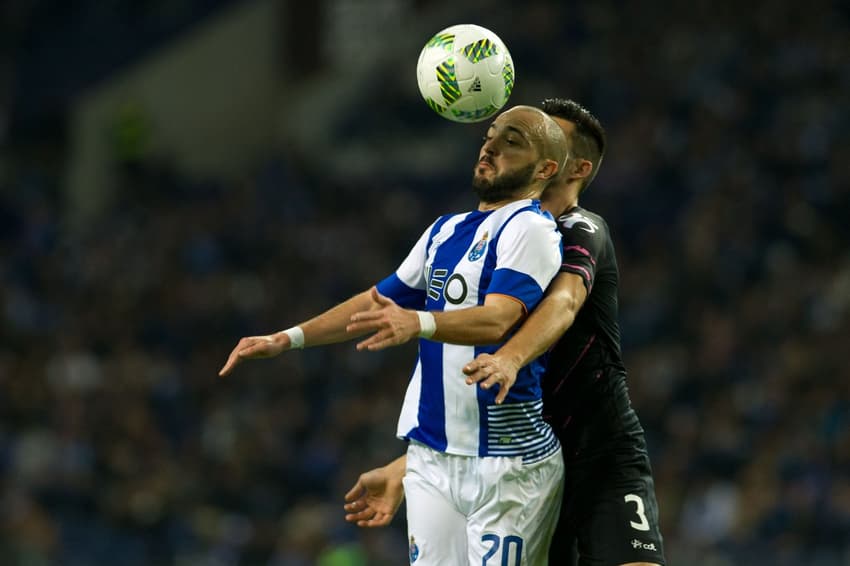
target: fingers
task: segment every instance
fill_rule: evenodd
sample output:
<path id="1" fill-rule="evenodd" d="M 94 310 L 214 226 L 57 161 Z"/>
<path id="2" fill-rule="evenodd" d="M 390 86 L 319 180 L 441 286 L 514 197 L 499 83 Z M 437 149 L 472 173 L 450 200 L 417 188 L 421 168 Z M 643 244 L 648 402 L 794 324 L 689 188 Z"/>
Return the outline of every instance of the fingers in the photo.
<path id="1" fill-rule="evenodd" d="M 267 356 L 269 353 L 269 343 L 259 341 L 251 345 L 246 347 L 238 352 L 238 357 L 241 359 Z"/>
<path id="2" fill-rule="evenodd" d="M 356 350 L 361 351 L 365 350 L 372 351 L 379 351 L 395 345 L 401 344 L 400 342 L 391 330 L 386 330 L 377 333 L 362 341 L 356 345 Z"/>
<path id="3" fill-rule="evenodd" d="M 500 388 L 496 396 L 495 401 L 496 404 L 499 405 L 503 403 L 511 387 L 510 383 L 500 383 Z"/>
<path id="4" fill-rule="evenodd" d="M 463 372 L 466 376 L 465 384 L 472 385 L 478 382 L 482 389 L 487 390 L 496 385 L 500 386 L 495 398 L 495 404 L 502 404 L 506 398 L 515 380 L 509 372 L 505 372 L 499 363 L 497 358 L 489 354 L 481 354 L 464 366 Z"/>
<path id="5" fill-rule="evenodd" d="M 274 347 L 274 339 L 269 336 L 255 336 L 240 339 L 236 346 L 232 351 L 224 365 L 219 372 L 219 376 L 223 377 L 229 375 L 237 364 L 247 358 L 264 357 L 268 357 L 275 354 Z"/>
<path id="6" fill-rule="evenodd" d="M 218 374 L 220 377 L 224 377 L 230 374 L 234 367 L 241 361 L 235 349 L 230 355 L 226 361 L 224 365 L 220 370 Z"/>
<path id="7" fill-rule="evenodd" d="M 353 314 L 350 319 L 351 323 L 358 322 L 373 321 L 381 319 L 385 317 L 385 312 L 378 310 L 373 311 L 363 311 Z"/>
<path id="8" fill-rule="evenodd" d="M 353 505 L 358 502 L 359 499 L 365 490 L 365 487 L 360 479 L 358 479 L 354 486 L 345 494 L 344 499 L 347 503 L 345 507 L 348 511 L 348 505 Z"/>
<path id="9" fill-rule="evenodd" d="M 247 338 L 242 338 L 233 349 L 224 365 L 219 372 L 219 376 L 227 376 L 233 369 L 237 365 L 242 361 L 242 359 L 239 354 L 246 344 L 249 339 Z"/>
<path id="10" fill-rule="evenodd" d="M 384 306 L 395 304 L 392 300 L 380 294 L 376 287 L 373 286 L 371 290 L 371 297 L 373 301 L 383 307 Z"/>
<path id="11" fill-rule="evenodd" d="M 371 320 L 361 320 L 353 321 L 346 326 L 346 331 L 352 333 L 360 333 L 376 331 L 386 327 L 387 323 L 382 320 L 373 319 Z"/>
<path id="12" fill-rule="evenodd" d="M 374 528 L 375 527 L 383 527 L 389 525 L 394 515 L 392 514 L 377 512 L 372 519 L 364 521 L 358 521 L 357 524 L 360 527 Z"/>
<path id="13" fill-rule="evenodd" d="M 368 528 L 381 527 L 388 525 L 391 521 L 394 515 L 393 513 L 389 513 L 378 511 L 371 507 L 365 507 L 362 511 L 354 512 L 350 512 L 345 515 L 345 521 L 357 524 L 358 527 L 364 527 Z"/>
<path id="14" fill-rule="evenodd" d="M 480 381 L 489 377 L 496 372 L 485 356 L 485 354 L 481 354 L 476 359 L 469 363 L 463 368 L 463 372 L 467 375 L 466 383 L 469 385 Z"/>
<path id="15" fill-rule="evenodd" d="M 472 372 L 467 374 L 466 381 L 465 379 L 466 384 L 471 385 L 482 380 L 487 379 L 490 375 L 489 369 L 483 368 L 479 368 Z"/>
<path id="16" fill-rule="evenodd" d="M 489 354 L 479 354 L 476 358 L 465 365 L 463 369 L 463 373 L 469 376 L 471 376 L 484 369 L 488 365 L 487 362 L 491 355 Z M 468 381 L 467 383 L 472 383 Z"/>
<path id="17" fill-rule="evenodd" d="M 464 374 L 470 376 L 474 374 L 479 370 L 481 366 L 477 360 L 473 360 L 464 366 L 462 370 Z"/>
<path id="18" fill-rule="evenodd" d="M 345 515 L 345 519 L 347 522 L 358 523 L 358 525 L 362 522 L 366 522 L 372 519 L 378 513 L 373 509 L 368 507 L 358 512 L 350 512 Z"/>

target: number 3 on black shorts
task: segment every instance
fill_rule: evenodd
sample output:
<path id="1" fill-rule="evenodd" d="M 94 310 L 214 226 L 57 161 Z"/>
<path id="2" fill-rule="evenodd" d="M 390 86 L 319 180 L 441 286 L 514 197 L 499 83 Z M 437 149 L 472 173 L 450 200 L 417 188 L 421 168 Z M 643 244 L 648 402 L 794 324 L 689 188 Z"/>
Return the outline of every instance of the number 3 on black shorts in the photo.
<path id="1" fill-rule="evenodd" d="M 641 531 L 650 531 L 650 525 L 645 513 L 645 506 L 642 498 L 635 494 L 628 494 L 624 496 L 624 501 L 628 503 L 632 502 L 636 504 L 636 514 L 639 520 L 637 522 L 633 521 L 630 521 L 630 526 L 635 529 Z"/>

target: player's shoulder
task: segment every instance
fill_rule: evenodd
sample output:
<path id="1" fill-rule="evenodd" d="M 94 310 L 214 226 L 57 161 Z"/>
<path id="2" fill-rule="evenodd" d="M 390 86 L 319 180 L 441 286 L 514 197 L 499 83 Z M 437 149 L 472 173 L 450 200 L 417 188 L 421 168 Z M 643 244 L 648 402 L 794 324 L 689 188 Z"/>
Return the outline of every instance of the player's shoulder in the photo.
<path id="1" fill-rule="evenodd" d="M 579 230 L 589 235 L 600 238 L 610 238 L 610 230 L 606 221 L 602 216 L 594 212 L 584 208 L 576 206 L 562 214 L 557 219 L 557 223 L 560 230 L 564 236 Z"/>
<path id="2" fill-rule="evenodd" d="M 555 223 L 554 217 L 546 210 L 542 208 L 538 200 L 525 199 L 511 204 L 507 210 L 509 219 L 517 218 L 521 218 L 521 221 L 550 226 Z"/>
<path id="3" fill-rule="evenodd" d="M 438 216 L 431 224 L 426 231 L 436 234 L 444 230 L 451 230 L 453 227 L 469 218 L 472 213 L 474 212 L 469 211 L 449 213 Z"/>
<path id="4" fill-rule="evenodd" d="M 529 199 L 514 201 L 491 212 L 487 222 L 491 226 L 501 232 L 505 230 L 514 231 L 520 231 L 540 229 L 555 230 L 554 218 L 547 212 L 540 207 L 539 202 Z"/>

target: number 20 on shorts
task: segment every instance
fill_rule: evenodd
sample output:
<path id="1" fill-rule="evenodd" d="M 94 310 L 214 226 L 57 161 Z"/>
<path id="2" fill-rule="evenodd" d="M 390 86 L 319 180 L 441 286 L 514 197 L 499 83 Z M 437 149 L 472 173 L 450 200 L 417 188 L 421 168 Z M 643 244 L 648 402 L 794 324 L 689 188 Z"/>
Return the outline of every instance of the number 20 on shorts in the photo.
<path id="1" fill-rule="evenodd" d="M 481 539 L 483 543 L 490 544 L 490 548 L 482 558 L 482 566 L 510 566 L 510 564 L 519 565 L 521 561 L 523 546 L 523 538 L 513 535 L 509 535 L 502 538 L 494 534 L 484 534 Z M 501 549 L 501 562 L 494 561 L 487 562 L 497 554 Z M 511 556 L 514 557 L 513 562 L 509 561 Z"/>

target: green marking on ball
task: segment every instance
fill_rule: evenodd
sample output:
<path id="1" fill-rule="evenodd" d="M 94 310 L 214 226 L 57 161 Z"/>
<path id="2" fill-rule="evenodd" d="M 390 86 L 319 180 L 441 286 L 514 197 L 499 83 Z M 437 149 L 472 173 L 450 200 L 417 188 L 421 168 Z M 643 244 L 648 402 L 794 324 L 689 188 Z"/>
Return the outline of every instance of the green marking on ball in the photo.
<path id="1" fill-rule="evenodd" d="M 510 96 L 514 85 L 514 79 L 515 81 L 513 66 L 508 62 L 506 62 L 502 72 L 505 86 L 505 92 L 506 98 Z"/>
<path id="2" fill-rule="evenodd" d="M 445 113 L 446 108 L 440 105 L 431 98 L 429 96 L 426 100 L 427 105 L 434 111 L 439 114 Z"/>
<path id="3" fill-rule="evenodd" d="M 458 84 L 456 75 L 454 58 L 450 57 L 437 67 L 436 72 L 442 96 L 447 105 L 451 105 L 462 97 L 462 93 Z"/>
<path id="4" fill-rule="evenodd" d="M 442 47 L 448 51 L 452 51 L 455 35 L 451 34 L 438 33 L 427 42 L 426 47 L 431 47 L 438 46 Z"/>
<path id="5" fill-rule="evenodd" d="M 498 108 L 491 104 L 486 105 L 488 106 L 471 111 L 466 111 L 454 109 L 451 109 L 451 114 L 459 119 L 469 121 L 476 121 L 484 119 L 497 112 Z"/>
<path id="6" fill-rule="evenodd" d="M 488 39 L 484 38 L 467 45 L 461 50 L 462 54 L 472 63 L 476 63 L 498 53 L 498 49 L 497 45 Z"/>

